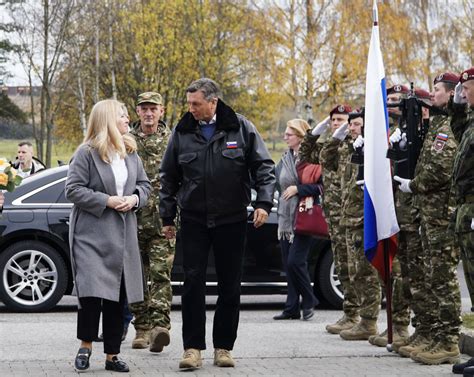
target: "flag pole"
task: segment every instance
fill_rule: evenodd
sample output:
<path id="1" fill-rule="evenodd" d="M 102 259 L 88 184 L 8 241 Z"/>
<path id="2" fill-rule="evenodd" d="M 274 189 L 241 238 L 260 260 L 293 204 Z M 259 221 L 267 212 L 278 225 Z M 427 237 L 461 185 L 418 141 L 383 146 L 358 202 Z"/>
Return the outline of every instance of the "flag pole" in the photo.
<path id="1" fill-rule="evenodd" d="M 385 273 L 385 277 L 386 301 L 387 323 L 387 345 L 386 347 L 389 352 L 392 352 L 393 331 L 392 322 L 392 293 L 391 278 L 390 269 L 389 246 L 389 239 L 384 239 L 383 243 L 384 265 Z"/>

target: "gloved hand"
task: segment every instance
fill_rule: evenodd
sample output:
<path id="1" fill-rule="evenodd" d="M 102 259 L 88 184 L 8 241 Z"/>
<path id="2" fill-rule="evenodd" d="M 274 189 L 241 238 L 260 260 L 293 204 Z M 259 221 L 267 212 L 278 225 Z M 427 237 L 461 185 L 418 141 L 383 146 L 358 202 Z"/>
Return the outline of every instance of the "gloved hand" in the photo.
<path id="1" fill-rule="evenodd" d="M 353 147 L 356 149 L 362 147 L 364 144 L 364 137 L 361 135 L 359 135 L 356 139 L 353 144 Z"/>
<path id="2" fill-rule="evenodd" d="M 394 176 L 393 179 L 398 182 L 400 183 L 399 188 L 402 192 L 407 193 L 412 193 L 411 189 L 410 188 L 410 184 L 411 180 L 410 179 L 406 179 L 396 176 Z"/>
<path id="3" fill-rule="evenodd" d="M 348 123 L 346 123 L 342 125 L 333 133 L 333 137 L 341 141 L 343 141 L 346 137 L 349 131 L 348 128 Z"/>
<path id="4" fill-rule="evenodd" d="M 330 124 L 330 118 L 329 116 L 315 126 L 311 132 L 313 136 L 317 136 L 322 134 L 328 128 Z"/>
<path id="5" fill-rule="evenodd" d="M 356 185 L 360 187 L 362 191 L 363 189 L 364 191 L 365 184 L 365 180 L 357 180 L 356 183 Z"/>
<path id="6" fill-rule="evenodd" d="M 471 229 L 474 230 L 474 218 L 472 218 L 471 223 Z"/>
<path id="7" fill-rule="evenodd" d="M 453 102 L 457 104 L 464 104 L 466 103 L 466 99 L 462 97 L 462 84 L 459 82 L 455 87 L 454 91 L 454 95 Z"/>
<path id="8" fill-rule="evenodd" d="M 398 127 L 392 134 L 389 138 L 389 141 L 391 145 L 398 142 L 399 144 L 400 149 L 405 149 L 406 147 L 407 142 L 406 133 L 402 133 L 400 129 Z"/>

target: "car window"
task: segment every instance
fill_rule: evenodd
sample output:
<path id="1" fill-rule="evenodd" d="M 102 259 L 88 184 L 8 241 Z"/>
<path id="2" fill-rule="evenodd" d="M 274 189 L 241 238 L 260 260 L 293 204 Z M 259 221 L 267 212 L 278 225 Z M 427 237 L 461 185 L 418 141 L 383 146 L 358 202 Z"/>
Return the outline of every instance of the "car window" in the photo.
<path id="1" fill-rule="evenodd" d="M 56 203 L 58 199 L 64 191 L 65 183 L 66 182 L 62 181 L 41 190 L 30 196 L 26 198 L 21 201 L 25 204 L 47 204 Z M 67 199 L 65 202 L 67 203 Z"/>

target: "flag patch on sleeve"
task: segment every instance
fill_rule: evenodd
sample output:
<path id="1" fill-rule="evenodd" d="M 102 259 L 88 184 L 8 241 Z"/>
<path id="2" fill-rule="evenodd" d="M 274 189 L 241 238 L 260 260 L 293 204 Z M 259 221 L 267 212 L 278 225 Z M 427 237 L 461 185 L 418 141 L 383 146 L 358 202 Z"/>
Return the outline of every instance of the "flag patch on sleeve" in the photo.
<path id="1" fill-rule="evenodd" d="M 237 148 L 237 141 L 231 141 L 226 143 L 227 147 L 227 149 L 233 149 Z"/>
<path id="2" fill-rule="evenodd" d="M 433 147 L 432 145 L 433 150 L 438 151 L 436 152 L 441 152 L 444 148 L 448 139 L 448 135 L 443 133 L 438 133 L 433 143 Z"/>

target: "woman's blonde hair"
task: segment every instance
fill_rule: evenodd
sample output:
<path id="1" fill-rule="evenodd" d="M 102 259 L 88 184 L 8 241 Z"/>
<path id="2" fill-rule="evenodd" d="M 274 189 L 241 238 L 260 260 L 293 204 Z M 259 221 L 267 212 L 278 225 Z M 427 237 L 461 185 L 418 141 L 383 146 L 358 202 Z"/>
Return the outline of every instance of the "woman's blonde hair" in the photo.
<path id="1" fill-rule="evenodd" d="M 98 150 L 98 152 L 102 160 L 108 163 L 111 163 L 111 153 L 118 152 L 121 158 L 125 157 L 127 153 L 132 153 L 136 151 L 137 147 L 135 139 L 129 134 L 121 135 L 118 126 L 118 121 L 124 110 L 124 104 L 114 99 L 108 99 L 97 102 L 93 107 L 89 117 L 86 135 L 83 142 Z"/>
<path id="2" fill-rule="evenodd" d="M 304 120 L 302 119 L 292 119 L 287 122 L 287 127 L 291 129 L 295 132 L 298 137 L 302 138 L 304 137 L 306 133 L 310 128 L 309 124 Z"/>

